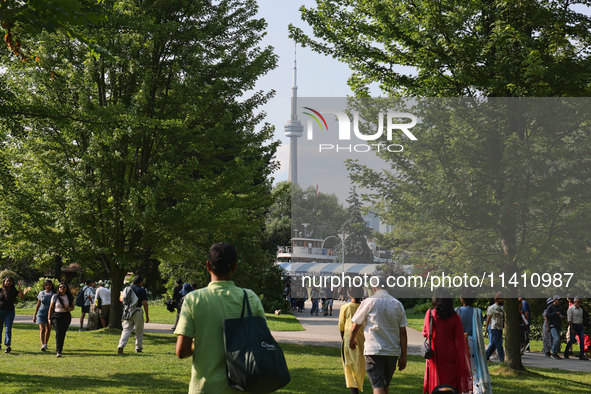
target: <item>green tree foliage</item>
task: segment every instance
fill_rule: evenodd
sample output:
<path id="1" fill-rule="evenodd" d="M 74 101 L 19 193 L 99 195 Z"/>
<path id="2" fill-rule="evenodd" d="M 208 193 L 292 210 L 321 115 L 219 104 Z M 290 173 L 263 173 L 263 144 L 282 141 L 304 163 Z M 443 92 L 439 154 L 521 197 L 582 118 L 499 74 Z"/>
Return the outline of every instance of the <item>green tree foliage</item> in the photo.
<path id="1" fill-rule="evenodd" d="M 43 32 L 54 32 L 59 30 L 66 33 L 71 37 L 78 39 L 87 44 L 92 49 L 113 59 L 106 51 L 98 46 L 95 41 L 91 40 L 86 36 L 75 30 L 74 25 L 96 24 L 105 19 L 105 15 L 101 11 L 99 4 L 101 0 L 80 1 L 76 0 L 27 0 L 23 1 L 13 0 L 5 0 L 0 3 L 0 31 L 7 46 L 21 61 L 27 61 L 26 48 L 23 48 L 23 41 L 35 37 Z"/>
<path id="2" fill-rule="evenodd" d="M 165 265 L 190 267 L 206 282 L 205 266 L 206 252 L 214 242 L 224 241 L 236 244 L 240 258 L 237 284 L 256 286 L 271 263 L 261 248 L 260 236 L 266 207 L 271 204 L 269 176 L 276 166 L 271 160 L 277 143 L 268 143 L 274 130 L 267 124 L 256 130 L 264 115 L 255 110 L 274 93 L 256 92 L 246 99 L 243 92 L 253 88 L 256 80 L 277 65 L 272 49 L 258 47 L 266 25 L 263 19 L 255 19 L 257 8 L 253 0 L 197 1 L 160 1 L 104 1 L 107 21 L 80 31 L 118 55 L 118 62 L 94 56 L 90 50 L 64 33 L 40 34 L 34 48 L 43 60 L 37 64 L 6 62 L 5 80 L 17 104 L 19 123 L 3 123 L 2 174 L 2 231 L 10 237 L 3 248 L 14 256 L 21 248 L 40 256 L 50 246 L 65 258 L 83 263 L 99 260 L 112 277 L 113 315 L 120 315 L 121 304 L 116 302 L 126 273 L 155 257 Z"/>
<path id="3" fill-rule="evenodd" d="M 373 253 L 367 243 L 367 239 L 371 234 L 372 230 L 366 225 L 361 212 L 362 206 L 354 186 L 352 187 L 349 197 L 346 201 L 350 204 L 347 210 L 347 219 L 339 231 L 339 234 L 344 233 L 348 235 L 344 242 L 345 246 L 345 263 L 366 264 L 373 263 Z M 335 246 L 335 263 L 342 263 L 342 256 L 343 252 L 342 241 Z"/>
<path id="4" fill-rule="evenodd" d="M 277 246 L 283 246 L 290 245 L 291 233 L 291 182 L 287 181 L 283 181 L 276 184 L 272 191 L 273 204 L 270 206 L 265 218 L 264 241 L 264 247 L 270 254 L 275 255 L 277 251 Z"/>
<path id="5" fill-rule="evenodd" d="M 291 185 L 291 192 L 292 236 L 295 236 L 295 230 L 298 230 L 298 236 L 303 237 L 307 233 L 308 237 L 318 239 L 336 235 L 347 218 L 347 211 L 345 210 L 335 194 L 328 194 L 317 191 L 316 187 L 311 186 L 306 189 L 302 189 L 299 185 Z M 338 241 L 338 239 L 332 238 L 326 241 L 325 248 L 333 247 Z M 303 223 L 308 223 L 309 225 L 305 231 Z"/>
<path id="6" fill-rule="evenodd" d="M 575 4 L 567 0 L 544 2 L 529 0 L 517 2 L 500 0 L 482 1 L 402 1 L 318 0 L 316 9 L 302 8 L 302 19 L 312 26 L 314 37 L 308 37 L 299 29 L 290 25 L 291 34 L 300 43 L 348 64 L 354 72 L 348 82 L 358 96 L 367 96 L 369 84 L 376 83 L 391 96 L 403 95 L 417 97 L 449 96 L 490 97 L 589 96 L 591 21 L 587 1 Z M 400 244 L 414 245 L 417 252 L 430 259 L 460 262 L 475 258 L 475 248 L 488 249 L 488 256 L 502 266 L 519 267 L 523 260 L 536 254 L 546 262 L 563 258 L 588 260 L 588 204 L 588 198 L 577 199 L 587 193 L 589 133 L 563 134 L 550 128 L 530 129 L 516 122 L 484 131 L 468 129 L 422 134 L 418 143 L 406 144 L 405 154 L 385 158 L 392 163 L 392 172 L 377 177 L 358 168 L 362 175 L 356 180 L 377 188 L 390 206 L 388 214 L 392 223 L 399 227 Z M 521 369 L 517 313 L 507 313 L 507 365 L 513 369 Z M 517 299 L 508 298 L 506 304 L 507 311 L 517 311 Z M 574 188 L 569 186 L 567 179 L 573 179 Z M 545 244 L 540 245 L 543 235 L 547 235 Z"/>

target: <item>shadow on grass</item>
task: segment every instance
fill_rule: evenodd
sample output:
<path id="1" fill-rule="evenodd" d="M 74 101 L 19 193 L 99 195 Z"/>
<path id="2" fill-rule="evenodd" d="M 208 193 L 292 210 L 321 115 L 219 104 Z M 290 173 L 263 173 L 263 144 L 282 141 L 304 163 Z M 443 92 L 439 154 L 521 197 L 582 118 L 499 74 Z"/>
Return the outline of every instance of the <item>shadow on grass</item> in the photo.
<path id="1" fill-rule="evenodd" d="M 163 393 L 180 392 L 186 392 L 188 388 L 187 384 L 171 380 L 169 374 L 159 373 L 130 373 L 128 374 L 120 373 L 109 375 L 102 375 L 97 371 L 97 377 L 79 376 L 73 370 L 72 377 L 63 376 L 55 377 L 43 375 L 28 374 L 25 378 L 23 375 L 4 372 L 2 374 L 3 385 L 8 385 L 8 387 L 18 382 L 19 391 L 11 391 L 15 393 L 23 393 L 42 392 L 49 387 L 58 390 L 76 392 L 105 392 L 105 389 L 114 393 L 125 387 L 133 388 L 137 392 Z"/>
<path id="2" fill-rule="evenodd" d="M 533 368 L 520 372 L 511 371 L 504 367 L 500 367 L 490 372 L 493 379 L 493 388 L 495 393 L 515 393 L 516 388 L 521 388 L 527 392 L 548 393 L 565 392 L 566 388 L 568 392 L 585 393 L 591 393 L 591 385 L 574 379 L 577 376 L 588 376 L 589 372 L 578 372 L 558 370 L 546 370 L 537 368 Z M 535 385 L 535 388 L 529 385 L 530 382 Z"/>

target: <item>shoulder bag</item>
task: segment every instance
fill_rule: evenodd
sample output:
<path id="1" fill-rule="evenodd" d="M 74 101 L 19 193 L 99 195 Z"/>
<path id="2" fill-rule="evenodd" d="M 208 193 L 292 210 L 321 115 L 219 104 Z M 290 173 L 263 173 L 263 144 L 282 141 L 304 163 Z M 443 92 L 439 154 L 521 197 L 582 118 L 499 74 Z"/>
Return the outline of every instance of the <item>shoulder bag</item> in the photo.
<path id="1" fill-rule="evenodd" d="M 225 352 L 226 354 L 227 382 L 230 387 L 240 391 L 245 391 L 252 394 L 267 394 L 280 389 L 290 383 L 290 374 L 282 350 L 271 334 L 263 317 L 252 315 L 247 293 L 243 290 L 244 294 L 241 317 L 237 319 L 225 319 L 223 323 Z M 245 308 L 249 312 L 245 317 Z"/>
<path id="2" fill-rule="evenodd" d="M 431 344 L 432 340 L 432 309 L 429 309 L 429 335 L 428 340 L 426 337 L 425 341 L 422 346 L 421 350 L 421 354 L 425 359 L 429 359 L 433 357 L 434 353 L 434 349 L 433 351 Z"/>

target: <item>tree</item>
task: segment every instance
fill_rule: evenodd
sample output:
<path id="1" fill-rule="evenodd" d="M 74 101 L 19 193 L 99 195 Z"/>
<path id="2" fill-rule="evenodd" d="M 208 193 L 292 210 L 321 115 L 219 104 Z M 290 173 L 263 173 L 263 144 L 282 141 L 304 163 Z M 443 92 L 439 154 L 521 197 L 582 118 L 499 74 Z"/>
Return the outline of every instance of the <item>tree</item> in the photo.
<path id="1" fill-rule="evenodd" d="M 87 24 L 96 24 L 105 19 L 97 2 L 81 2 L 77 0 L 28 0 L 24 1 L 6 0 L 0 3 L 0 31 L 7 46 L 21 61 L 27 61 L 27 56 L 22 45 L 24 39 L 34 38 L 43 32 L 54 32 L 59 30 L 67 33 L 70 37 L 78 39 L 87 44 L 92 49 L 114 59 L 108 52 L 98 46 L 92 40 L 76 31 L 72 26 Z"/>
<path id="2" fill-rule="evenodd" d="M 273 204 L 270 206 L 265 218 L 264 241 L 264 249 L 274 256 L 277 251 L 277 246 L 285 246 L 290 244 L 291 234 L 291 182 L 287 181 L 283 181 L 276 184 L 272 191 Z"/>
<path id="3" fill-rule="evenodd" d="M 336 235 L 347 218 L 347 213 L 335 194 L 328 194 L 320 192 L 316 188 L 311 186 L 304 190 L 298 185 L 291 184 L 291 212 L 292 236 L 297 231 L 300 238 L 306 234 L 310 237 L 318 239 Z M 326 241 L 325 247 L 331 247 L 339 241 L 335 237 Z M 308 222 L 309 226 L 305 229 L 303 224 Z"/>
<path id="4" fill-rule="evenodd" d="M 126 273 L 155 257 L 169 266 L 188 264 L 203 274 L 205 253 L 214 242 L 224 241 L 236 244 L 241 263 L 236 282 L 257 283 L 270 264 L 259 243 L 265 208 L 271 203 L 269 174 L 276 168 L 271 158 L 278 143 L 268 143 L 274 130 L 267 124 L 256 130 L 264 115 L 255 111 L 274 94 L 257 92 L 244 100 L 243 93 L 252 88 L 259 77 L 277 65 L 271 48 L 258 48 L 266 26 L 264 20 L 254 19 L 258 8 L 253 0 L 185 1 L 105 1 L 106 22 L 80 31 L 120 56 L 117 62 L 95 57 L 89 49 L 63 33 L 41 34 L 34 46 L 44 60 L 35 65 L 13 61 L 4 62 L 6 83 L 15 101 L 19 122 L 2 123 L 4 145 L 0 156 L 3 166 L 2 195 L 4 231 L 15 238 L 2 247 L 16 255 L 15 245 L 37 245 L 40 238 L 68 258 L 83 263 L 99 258 L 112 280 L 112 315 L 121 315 L 121 304 L 117 300 Z M 26 223 L 22 231 L 12 231 L 14 223 Z"/>
<path id="5" fill-rule="evenodd" d="M 345 246 L 345 262 L 355 264 L 366 264 L 373 263 L 373 254 L 367 243 L 367 237 L 371 234 L 371 230 L 366 224 L 362 217 L 361 210 L 362 206 L 359 200 L 359 196 L 356 192 L 355 187 L 352 187 L 349 197 L 346 201 L 350 204 L 347 210 L 347 219 L 338 233 L 348 235 L 344 242 Z M 343 247 L 342 249 L 343 242 L 342 241 L 335 246 L 335 263 L 342 263 Z"/>
<path id="6" fill-rule="evenodd" d="M 311 25 L 317 41 L 290 25 L 291 34 L 300 43 L 349 64 L 354 73 L 348 82 L 358 96 L 367 96 L 369 83 L 378 82 L 382 90 L 393 96 L 402 95 L 413 97 L 482 97 L 589 96 L 589 51 L 591 18 L 568 0 L 548 2 L 464 1 L 352 1 L 319 0 L 317 9 L 302 8 L 302 18 Z M 369 172 L 356 179 L 377 187 L 395 209 L 390 210 L 399 220 L 408 219 L 419 228 L 426 222 L 441 230 L 441 236 L 433 246 L 440 257 L 453 250 L 455 262 L 481 255 L 489 245 L 488 256 L 501 266 L 519 267 L 525 254 L 530 257 L 547 248 L 537 242 L 543 238 L 561 251 L 543 257 L 549 263 L 565 257 L 588 259 L 588 226 L 584 221 L 589 207 L 587 198 L 589 179 L 586 160 L 588 137 L 585 133 L 557 133 L 549 129 L 533 131 L 521 123 L 517 114 L 513 123 L 479 132 L 456 134 L 430 133 L 423 136 L 420 143 L 411 144 L 405 155 L 390 158 L 394 172 L 367 183 Z M 509 313 L 507 321 L 507 365 L 514 370 L 523 369 L 519 351 L 519 331 L 516 313 Z M 553 172 L 560 168 L 579 184 L 571 188 Z M 507 311 L 517 311 L 517 299 L 509 298 L 506 302 Z M 406 74 L 394 69 L 395 65 L 412 67 Z M 573 206 L 552 203 L 564 202 L 572 196 Z M 473 246 L 482 246 L 475 256 Z M 544 144 L 555 144 L 557 151 Z"/>

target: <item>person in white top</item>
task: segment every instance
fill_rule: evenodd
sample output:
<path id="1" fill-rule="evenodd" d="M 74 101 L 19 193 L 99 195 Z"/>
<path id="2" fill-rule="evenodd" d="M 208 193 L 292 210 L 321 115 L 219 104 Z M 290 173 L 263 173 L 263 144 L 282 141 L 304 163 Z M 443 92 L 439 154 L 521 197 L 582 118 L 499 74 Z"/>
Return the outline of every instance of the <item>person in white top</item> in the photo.
<path id="1" fill-rule="evenodd" d="M 406 327 L 408 323 L 403 305 L 395 298 L 387 293 L 387 281 L 384 276 L 373 277 L 370 283 L 375 294 L 362 302 L 352 319 L 353 324 L 350 335 L 350 349 L 355 349 L 357 344 L 356 339 L 357 334 L 363 327 L 365 339 L 364 350 L 366 369 L 374 394 L 387 394 L 391 380 L 397 365 L 400 371 L 406 369 L 407 359 L 407 336 Z"/>
<path id="2" fill-rule="evenodd" d="M 96 291 L 94 300 L 94 304 L 98 310 L 100 320 L 101 318 L 102 327 L 105 328 L 109 325 L 110 310 L 111 298 L 111 293 L 110 289 L 104 287 L 104 284 L 102 280 L 99 280 Z"/>
<path id="3" fill-rule="evenodd" d="M 61 357 L 65 338 L 68 328 L 71 322 L 71 316 L 70 312 L 75 309 L 74 302 L 74 298 L 69 289 L 66 283 L 62 281 L 58 287 L 58 293 L 53 296 L 50 306 L 48 317 L 54 327 L 54 331 L 56 332 L 56 347 L 57 357 Z"/>
<path id="4" fill-rule="evenodd" d="M 584 353 L 584 344 L 585 332 L 583 324 L 583 310 L 581 306 L 582 301 L 581 297 L 576 297 L 573 304 L 567 311 L 567 320 L 569 325 L 570 333 L 570 337 L 565 349 L 564 358 L 569 359 L 568 353 L 570 349 L 572 344 L 576 343 L 576 337 L 578 336 L 579 340 L 580 345 L 580 351 L 579 360 L 588 360 Z"/>

